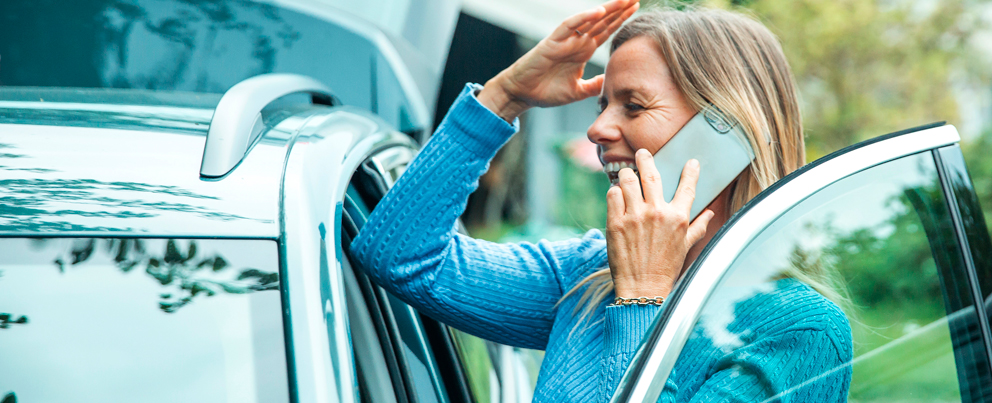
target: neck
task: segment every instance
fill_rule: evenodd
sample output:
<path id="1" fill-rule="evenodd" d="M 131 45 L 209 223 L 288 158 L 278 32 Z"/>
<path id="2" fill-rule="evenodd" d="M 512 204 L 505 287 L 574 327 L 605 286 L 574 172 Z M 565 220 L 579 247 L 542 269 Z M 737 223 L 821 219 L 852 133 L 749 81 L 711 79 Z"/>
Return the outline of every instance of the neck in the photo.
<path id="1" fill-rule="evenodd" d="M 706 207 L 715 213 L 708 224 L 706 233 L 703 238 L 690 248 L 682 266 L 682 275 L 686 270 L 696 259 L 712 238 L 727 221 L 730 218 L 728 212 L 730 204 L 730 186 L 728 186 Z"/>

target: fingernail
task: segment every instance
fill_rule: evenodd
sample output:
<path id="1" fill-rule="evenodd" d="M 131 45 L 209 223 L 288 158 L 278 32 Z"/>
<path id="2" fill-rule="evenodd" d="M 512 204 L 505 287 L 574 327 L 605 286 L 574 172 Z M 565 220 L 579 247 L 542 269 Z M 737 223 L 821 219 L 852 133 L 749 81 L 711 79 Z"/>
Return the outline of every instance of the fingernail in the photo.
<path id="1" fill-rule="evenodd" d="M 698 160 L 694 159 L 690 159 L 689 163 L 692 168 L 697 168 L 699 167 L 699 163 Z"/>
<path id="2" fill-rule="evenodd" d="M 650 157 L 650 152 L 645 149 L 641 148 L 643 149 L 638 149 L 636 153 L 638 157 Z"/>

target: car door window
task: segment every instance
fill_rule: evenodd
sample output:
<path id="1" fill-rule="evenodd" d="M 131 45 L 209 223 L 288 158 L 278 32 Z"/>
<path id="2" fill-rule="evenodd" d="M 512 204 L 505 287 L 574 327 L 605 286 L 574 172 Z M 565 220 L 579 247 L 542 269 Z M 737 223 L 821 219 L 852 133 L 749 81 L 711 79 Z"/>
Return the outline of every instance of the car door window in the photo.
<path id="1" fill-rule="evenodd" d="M 90 238 L 0 238 L 0 400 L 31 402 L 93 402 L 130 401 L 153 402 L 202 401 L 223 402 L 286 402 L 290 401 L 276 242 L 269 240 Z"/>
<path id="2" fill-rule="evenodd" d="M 352 329 L 354 352 L 359 369 L 359 390 L 383 387 L 388 379 L 394 390 L 403 392 L 391 394 L 400 402 L 449 402 L 448 393 L 435 352 L 427 336 L 427 331 L 418 312 L 370 281 L 367 276 L 353 268 L 346 253 L 342 259 L 348 283 L 353 279 L 352 290 L 358 289 L 361 293 L 349 298 L 349 318 L 353 326 L 367 324 L 374 327 L 374 333 L 367 331 L 372 329 Z M 370 212 L 367 206 L 376 203 L 383 193 L 387 183 L 378 171 L 367 163 L 360 169 L 346 193 L 342 218 L 344 250 L 363 225 Z M 381 353 L 390 377 L 383 378 L 381 373 L 370 372 L 370 358 L 361 356 L 364 352 L 359 349 L 370 347 L 370 343 L 354 340 L 361 336 L 374 336 L 378 338 L 375 348 Z M 370 397 L 382 391 L 360 392 Z M 362 397 L 364 401 L 379 401 Z M 360 336 L 355 330 L 363 332 Z M 357 301 L 360 294 L 362 301 Z"/>
<path id="3" fill-rule="evenodd" d="M 478 403 L 521 402 L 531 402 L 540 366 L 543 359 L 543 351 L 513 347 L 489 341 L 452 328 L 451 333 L 456 343 L 459 358 L 465 370 L 473 397 Z"/>
<path id="4" fill-rule="evenodd" d="M 739 255 L 703 307 L 694 329 L 669 376 L 678 386 L 679 401 L 696 394 L 736 388 L 763 397 L 813 402 L 831 394 L 857 402 L 976 401 L 982 384 L 987 382 L 988 362 L 965 266 L 931 151 L 885 163 L 853 175 L 820 190 L 772 222 Z"/>
<path id="5" fill-rule="evenodd" d="M 530 402 L 543 352 L 515 348 L 487 341 L 446 326 L 420 313 L 394 296 L 369 282 L 370 291 L 378 302 L 370 305 L 382 306 L 383 321 L 388 324 L 383 331 L 394 329 L 393 339 L 396 366 L 402 368 L 403 379 L 394 381 L 394 385 L 404 385 L 415 390 L 421 401 Z M 351 228 L 352 234 L 356 234 L 373 208 L 404 171 L 407 163 L 413 156 L 409 149 L 395 147 L 381 151 L 362 165 L 351 182 L 344 205 L 343 226 Z M 369 280 L 361 272 L 355 272 L 360 283 Z"/>
<path id="6" fill-rule="evenodd" d="M 970 179 L 961 149 L 957 144 L 939 149 L 938 151 L 948 184 L 948 190 L 961 217 L 961 232 L 965 239 L 975 270 L 976 281 L 979 286 L 979 294 L 984 303 L 985 314 L 987 318 L 986 325 L 992 321 L 992 242 L 976 192 Z M 983 395 L 992 397 L 992 384 L 987 384 Z"/>

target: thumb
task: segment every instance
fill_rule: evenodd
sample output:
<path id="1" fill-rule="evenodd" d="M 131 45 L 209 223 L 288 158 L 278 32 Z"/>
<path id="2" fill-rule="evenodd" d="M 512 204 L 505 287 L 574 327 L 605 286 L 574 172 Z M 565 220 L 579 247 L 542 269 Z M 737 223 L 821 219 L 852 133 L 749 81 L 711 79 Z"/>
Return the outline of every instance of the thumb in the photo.
<path id="1" fill-rule="evenodd" d="M 580 99 L 584 99 L 593 96 L 599 95 L 601 92 L 604 80 L 604 75 L 601 74 L 587 80 L 579 80 L 579 93 Z"/>

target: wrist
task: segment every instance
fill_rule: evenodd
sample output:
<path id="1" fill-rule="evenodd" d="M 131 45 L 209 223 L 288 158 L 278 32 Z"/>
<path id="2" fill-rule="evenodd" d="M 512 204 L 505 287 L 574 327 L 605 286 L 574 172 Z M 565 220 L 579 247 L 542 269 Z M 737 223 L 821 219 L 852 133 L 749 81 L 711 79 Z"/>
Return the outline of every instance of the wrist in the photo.
<path id="1" fill-rule="evenodd" d="M 511 122 L 518 117 L 530 107 L 527 104 L 518 98 L 512 95 L 510 91 L 506 88 L 505 80 L 499 74 L 495 77 L 487 81 L 482 90 L 476 95 L 479 102 L 488 109 L 508 122 Z"/>
<path id="2" fill-rule="evenodd" d="M 614 293 L 616 297 L 627 299 L 636 299 L 644 297 L 649 298 L 662 297 L 667 298 L 673 287 L 674 281 L 670 282 L 666 281 L 649 282 L 645 281 L 637 281 L 632 284 L 628 284 L 622 281 L 614 280 Z"/>

